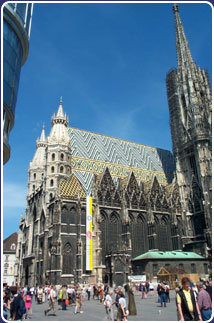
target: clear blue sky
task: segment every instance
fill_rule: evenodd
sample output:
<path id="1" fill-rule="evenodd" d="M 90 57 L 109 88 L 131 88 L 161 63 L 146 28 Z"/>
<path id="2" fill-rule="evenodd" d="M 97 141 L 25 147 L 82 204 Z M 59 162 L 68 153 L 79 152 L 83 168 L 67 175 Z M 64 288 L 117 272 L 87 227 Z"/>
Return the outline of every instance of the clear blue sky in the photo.
<path id="1" fill-rule="evenodd" d="M 69 116 L 71 126 L 171 150 L 171 140 L 169 126 L 169 116 L 165 82 L 166 74 L 171 68 L 176 66 L 176 57 L 174 23 L 172 9 L 172 4 L 107 4 L 34 4 L 29 56 L 26 63 L 22 69 L 15 118 L 15 126 L 10 135 L 11 157 L 9 161 L 4 167 L 4 205 L 3 230 L 4 238 L 18 229 L 18 225 L 21 211 L 25 216 L 28 165 L 34 156 L 36 139 L 40 136 L 43 121 L 45 125 L 46 136 L 50 132 L 51 117 L 57 110 L 60 96 L 63 97 L 63 109 Z M 180 14 L 189 43 L 193 58 L 199 66 L 208 69 L 211 79 L 211 7 L 206 4 L 179 4 Z"/>

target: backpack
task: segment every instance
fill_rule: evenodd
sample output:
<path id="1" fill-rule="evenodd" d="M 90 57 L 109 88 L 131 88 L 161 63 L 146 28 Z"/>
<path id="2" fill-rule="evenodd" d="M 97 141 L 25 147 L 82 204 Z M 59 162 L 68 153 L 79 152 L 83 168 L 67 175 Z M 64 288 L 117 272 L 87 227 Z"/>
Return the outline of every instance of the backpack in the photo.
<path id="1" fill-rule="evenodd" d="M 21 297 L 20 300 L 18 311 L 18 315 L 22 317 L 26 312 L 25 303 L 23 299 Z"/>

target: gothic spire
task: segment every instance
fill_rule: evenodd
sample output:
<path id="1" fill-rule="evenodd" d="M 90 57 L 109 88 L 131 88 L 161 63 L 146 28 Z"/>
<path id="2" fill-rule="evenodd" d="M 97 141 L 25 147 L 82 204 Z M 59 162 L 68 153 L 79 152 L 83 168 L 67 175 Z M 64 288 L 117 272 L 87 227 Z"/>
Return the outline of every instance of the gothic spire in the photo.
<path id="1" fill-rule="evenodd" d="M 184 29 L 180 18 L 178 6 L 177 4 L 173 4 L 173 9 L 175 25 L 176 41 L 177 63 L 179 68 L 180 67 L 185 66 L 190 64 L 194 62 L 193 61 L 191 54 L 186 36 L 184 32 Z"/>
<path id="2" fill-rule="evenodd" d="M 45 140 L 45 129 L 44 131 L 45 127 L 44 123 L 43 122 L 42 130 L 41 134 L 40 139 L 39 141 L 44 142 Z"/>

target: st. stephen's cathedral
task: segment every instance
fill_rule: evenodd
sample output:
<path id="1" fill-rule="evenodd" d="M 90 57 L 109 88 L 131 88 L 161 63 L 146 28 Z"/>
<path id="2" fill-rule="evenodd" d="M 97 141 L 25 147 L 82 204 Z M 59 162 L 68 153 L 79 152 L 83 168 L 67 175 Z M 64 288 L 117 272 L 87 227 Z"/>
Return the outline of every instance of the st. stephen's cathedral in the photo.
<path id="1" fill-rule="evenodd" d="M 166 81 L 170 118 L 171 133 L 173 145 L 173 154 L 169 151 L 70 127 L 68 123 L 68 118 L 64 112 L 61 99 L 57 113 L 53 115 L 51 132 L 46 138 L 44 127 L 36 145 L 36 151 L 29 168 L 26 217 L 20 220 L 17 256 L 20 260 L 18 281 L 20 285 L 53 284 L 64 284 L 87 281 L 93 283 L 107 282 L 111 284 L 123 284 L 132 271 L 131 259 L 150 250 L 171 251 L 175 250 L 194 251 L 206 257 L 211 244 L 211 90 L 208 73 L 193 61 L 181 21 L 177 5 L 173 5 L 176 37 L 177 67 L 167 73 Z M 92 197 L 93 210 L 92 215 L 93 268 L 89 271 L 86 265 L 86 245 L 87 195 Z"/>

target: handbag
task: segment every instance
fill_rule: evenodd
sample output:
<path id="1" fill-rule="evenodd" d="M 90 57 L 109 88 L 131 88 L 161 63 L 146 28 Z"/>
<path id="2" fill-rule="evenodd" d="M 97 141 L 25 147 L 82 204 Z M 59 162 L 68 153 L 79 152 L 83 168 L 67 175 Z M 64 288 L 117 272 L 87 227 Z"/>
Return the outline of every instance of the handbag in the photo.
<path id="1" fill-rule="evenodd" d="M 65 302 L 66 305 L 69 305 L 69 299 L 66 299 Z"/>

